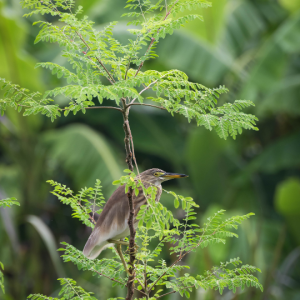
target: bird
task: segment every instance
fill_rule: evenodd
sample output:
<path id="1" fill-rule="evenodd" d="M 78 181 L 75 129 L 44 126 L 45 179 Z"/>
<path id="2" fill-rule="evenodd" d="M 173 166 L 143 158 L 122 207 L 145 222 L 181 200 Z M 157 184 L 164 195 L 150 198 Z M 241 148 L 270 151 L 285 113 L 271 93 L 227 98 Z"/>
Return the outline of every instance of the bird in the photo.
<path id="1" fill-rule="evenodd" d="M 124 265 L 126 272 L 127 270 L 126 264 L 121 249 L 121 245 L 128 245 L 128 242 L 123 241 L 124 238 L 130 234 L 128 223 L 129 213 L 130 212 L 129 207 L 127 194 L 125 192 L 125 184 L 116 189 L 106 203 L 100 215 L 99 216 L 94 228 L 87 241 L 83 250 L 83 254 L 90 259 L 96 259 L 105 248 L 113 246 L 113 243 L 117 245 L 117 251 Z M 159 202 L 162 192 L 161 183 L 170 179 L 188 177 L 188 175 L 176 173 L 169 173 L 157 168 L 153 168 L 140 173 L 135 180 L 139 180 L 139 178 L 146 189 L 151 186 L 157 186 L 156 201 Z M 138 226 L 138 221 L 136 217 L 141 206 L 147 204 L 147 200 L 142 190 L 142 187 L 139 187 L 139 192 L 137 196 L 133 195 L 133 205 L 135 210 L 134 221 L 135 230 Z"/>

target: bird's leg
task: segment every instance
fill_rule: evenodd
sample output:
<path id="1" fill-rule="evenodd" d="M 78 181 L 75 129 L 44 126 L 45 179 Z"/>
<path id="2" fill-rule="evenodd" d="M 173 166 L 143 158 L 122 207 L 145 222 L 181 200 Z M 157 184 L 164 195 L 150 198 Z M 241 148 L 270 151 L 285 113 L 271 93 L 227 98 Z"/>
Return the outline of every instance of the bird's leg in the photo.
<path id="1" fill-rule="evenodd" d="M 118 244 L 122 245 L 129 246 L 129 242 L 121 241 L 123 240 L 118 240 L 108 239 L 107 241 L 110 243 Z M 139 248 L 139 247 L 136 243 L 135 246 L 136 249 Z"/>
<path id="2" fill-rule="evenodd" d="M 116 244 L 129 246 L 129 242 L 127 242 L 119 240 L 108 239 L 107 241 L 110 243 L 112 243 Z"/>
<path id="3" fill-rule="evenodd" d="M 125 270 L 130 277 L 132 275 L 130 274 L 125 260 L 123 255 L 121 247 L 122 247 L 122 244 L 118 243 L 116 243 L 116 249 L 119 255 L 125 269 Z"/>

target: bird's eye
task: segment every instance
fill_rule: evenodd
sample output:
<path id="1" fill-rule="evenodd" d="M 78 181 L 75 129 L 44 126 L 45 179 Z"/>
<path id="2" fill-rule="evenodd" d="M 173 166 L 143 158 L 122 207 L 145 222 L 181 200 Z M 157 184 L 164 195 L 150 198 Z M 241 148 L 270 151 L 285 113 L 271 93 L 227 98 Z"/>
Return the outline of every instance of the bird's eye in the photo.
<path id="1" fill-rule="evenodd" d="M 163 175 L 165 173 L 160 172 L 156 172 L 155 171 L 154 176 L 158 176 L 156 177 Z"/>

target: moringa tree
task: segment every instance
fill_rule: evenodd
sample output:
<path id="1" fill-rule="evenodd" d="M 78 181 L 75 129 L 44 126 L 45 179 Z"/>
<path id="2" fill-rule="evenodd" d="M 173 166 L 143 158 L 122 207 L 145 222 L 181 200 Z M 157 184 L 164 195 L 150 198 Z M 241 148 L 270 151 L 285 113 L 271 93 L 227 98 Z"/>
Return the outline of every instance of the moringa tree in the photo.
<path id="1" fill-rule="evenodd" d="M 214 214 L 202 228 L 193 222 L 196 218 L 194 208 L 199 206 L 191 198 L 178 195 L 171 191 L 164 191 L 174 196 L 174 207 L 179 208 L 180 202 L 185 213 L 185 218 L 180 221 L 161 203 L 155 203 L 156 189 L 153 185 L 146 189 L 136 175 L 139 171 L 134 152 L 134 145 L 129 122 L 130 108 L 135 105 L 148 106 L 183 115 L 190 121 L 195 120 L 198 125 L 214 131 L 224 140 L 229 136 L 234 138 L 245 129 L 257 130 L 255 123 L 257 119 L 254 115 L 244 113 L 241 109 L 254 105 L 250 100 L 239 100 L 218 106 L 219 96 L 228 91 L 224 86 L 212 89 L 188 80 L 188 75 L 178 70 L 161 71 L 153 70 L 143 71 L 144 61 L 156 58 L 155 47 L 160 40 L 189 21 L 203 18 L 192 14 L 177 18 L 176 14 L 180 11 L 197 7 L 209 7 L 210 3 L 204 0 L 172 1 L 129 0 L 126 7 L 131 11 L 124 16 L 131 18 L 129 31 L 132 37 L 125 46 L 112 36 L 116 22 L 111 23 L 101 31 L 94 30 L 94 24 L 85 16 L 81 17 L 82 7 L 75 8 L 75 0 L 22 0 L 23 7 L 32 10 L 24 16 L 50 14 L 55 22 L 38 21 L 34 23 L 41 28 L 35 42 L 46 41 L 57 43 L 63 48 L 62 53 L 68 64 L 63 66 L 50 62 L 37 63 L 37 67 L 48 68 L 59 77 L 66 77 L 67 85 L 55 88 L 44 93 L 33 92 L 1 79 L 4 96 L 0 101 L 1 115 L 9 107 L 22 111 L 24 116 L 41 113 L 54 120 L 59 117 L 86 111 L 90 109 L 113 109 L 121 113 L 125 135 L 126 162 L 128 166 L 127 174 L 113 183 L 117 185 L 125 185 L 130 213 L 128 224 L 130 230 L 129 254 L 124 257 L 129 263 L 129 276 L 125 275 L 123 265 L 117 258 L 111 259 L 88 260 L 81 251 L 66 243 L 62 257 L 66 261 L 71 261 L 81 269 L 109 278 L 113 284 L 127 287 L 127 300 L 133 299 L 135 290 L 140 291 L 138 298 L 155 299 L 177 292 L 188 297 L 192 288 L 219 289 L 221 294 L 226 286 L 235 292 L 237 287 L 253 286 L 263 288 L 252 273 L 260 270 L 255 267 L 247 265 L 240 266 L 241 262 L 238 258 L 223 263 L 202 275 L 194 277 L 187 273 L 180 275 L 187 267 L 180 262 L 190 252 L 213 243 L 225 243 L 225 237 L 238 236 L 230 230 L 253 214 L 222 219 L 223 210 Z M 49 180 L 54 189 L 52 193 L 62 202 L 71 206 L 74 211 L 73 217 L 79 218 L 84 224 L 93 228 L 95 223 L 95 213 L 101 211 L 101 207 L 105 202 L 101 190 L 101 183 L 98 179 L 94 188 L 84 188 L 77 194 L 65 186 Z M 95 299 L 92 295 L 81 288 L 71 279 L 60 279 L 62 286 L 61 294 L 64 298 L 85 299 Z M 137 187 L 141 187 L 147 199 L 147 205 L 142 206 L 138 213 L 139 225 L 137 233 L 133 225 L 134 209 L 132 203 L 133 194 L 139 192 Z M 168 267 L 164 261 L 159 260 L 159 254 L 166 243 L 173 245 L 167 250 L 177 258 Z M 59 95 L 71 100 L 67 106 L 61 107 L 53 99 Z M 29 295 L 33 299 L 54 299 L 39 295 Z M 112 100 L 112 106 L 103 106 L 103 99 Z M 149 242 L 158 244 L 153 250 L 149 246 Z M 136 250 L 136 243 L 140 244 L 140 248 Z M 151 96 L 145 97 L 147 90 Z"/>

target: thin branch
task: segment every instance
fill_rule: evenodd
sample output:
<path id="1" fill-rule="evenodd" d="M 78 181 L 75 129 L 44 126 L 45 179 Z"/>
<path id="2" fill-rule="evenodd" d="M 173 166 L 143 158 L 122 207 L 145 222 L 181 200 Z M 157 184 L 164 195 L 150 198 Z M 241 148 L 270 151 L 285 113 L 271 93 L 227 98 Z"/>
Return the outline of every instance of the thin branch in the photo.
<path id="1" fill-rule="evenodd" d="M 93 206 L 93 213 L 92 217 L 94 220 L 94 216 L 96 207 L 96 198 L 98 193 L 97 189 L 94 197 Z"/>
<path id="2" fill-rule="evenodd" d="M 160 79 L 164 77 L 163 75 L 162 77 L 158 79 L 151 83 L 141 91 L 139 92 L 139 96 L 140 95 L 145 91 L 149 89 L 150 89 L 150 87 L 154 84 Z M 133 99 L 130 103 L 130 104 L 134 103 L 137 98 L 137 97 Z"/>
<path id="3" fill-rule="evenodd" d="M 128 128 L 130 140 L 131 143 L 132 155 L 135 165 L 136 168 L 138 173 L 139 179 L 140 177 L 139 169 L 138 167 L 135 155 L 133 140 L 132 134 L 131 131 L 128 120 L 127 123 L 128 121 Z"/>
<path id="4" fill-rule="evenodd" d="M 166 17 L 165 15 L 164 21 L 165 21 L 167 17 L 168 17 L 171 12 L 173 8 L 177 3 L 179 0 L 175 1 L 169 10 L 166 14 Z"/>
<path id="5" fill-rule="evenodd" d="M 90 107 L 83 108 L 85 109 L 110 109 L 117 110 L 121 112 L 122 112 L 122 109 L 120 108 L 115 107 L 111 106 L 94 106 Z M 23 105 L 19 104 L 17 104 L 15 105 L 20 106 L 26 108 L 31 108 L 32 106 Z M 68 110 L 68 108 L 59 108 L 59 111 L 64 111 Z M 71 109 L 70 111 L 72 111 Z"/>
<path id="6" fill-rule="evenodd" d="M 168 11 L 167 6 L 167 0 L 165 0 L 166 11 L 166 15 Z"/>
<path id="7" fill-rule="evenodd" d="M 110 80 L 108 77 L 108 81 L 109 80 L 111 84 L 114 84 L 115 82 L 114 78 L 112 76 L 100 59 L 97 56 L 96 58 L 98 62 L 104 69 L 110 78 Z M 84 39 L 83 38 L 81 34 L 76 30 L 75 31 L 75 32 L 84 44 L 85 44 L 89 51 L 91 51 L 91 49 Z M 57 8 L 52 2 L 51 0 L 50 1 L 59 15 L 61 16 L 61 14 Z M 92 60 L 91 57 L 88 56 L 89 59 Z M 86 54 L 85 52 L 84 54 Z"/>
<path id="8" fill-rule="evenodd" d="M 142 103 L 131 103 L 133 104 L 129 104 L 128 106 L 137 105 L 148 106 L 164 110 L 166 110 L 166 108 L 154 105 Z"/>
<path id="9" fill-rule="evenodd" d="M 184 289 L 196 287 L 195 286 L 194 284 L 193 286 L 191 286 L 180 289 L 177 291 L 168 292 L 168 293 L 161 295 L 155 299 L 158 299 L 164 296 L 175 293 L 179 291 Z"/>
<path id="10" fill-rule="evenodd" d="M 109 279 L 120 284 L 124 286 L 126 286 L 128 285 L 124 283 L 108 276 L 100 272 L 99 272 L 93 268 L 91 268 L 90 271 L 93 271 L 100 275 Z M 138 291 L 141 292 L 146 295 L 143 291 Z M 136 288 L 135 290 L 137 290 Z"/>
<path id="11" fill-rule="evenodd" d="M 171 7 L 164 18 L 163 21 L 167 20 L 166 19 L 170 14 L 173 8 L 179 0 L 176 0 Z M 146 53 L 145 51 L 145 55 L 147 54 L 153 44 L 155 40 L 155 38 L 151 38 L 151 41 L 148 47 Z M 144 61 L 142 61 L 139 66 L 135 75 L 135 77 L 137 76 L 144 63 Z M 157 32 L 161 31 L 160 30 L 159 28 Z"/>
<path id="12" fill-rule="evenodd" d="M 199 239 L 199 241 L 196 245 L 186 252 L 178 257 L 167 269 L 151 286 L 148 290 L 148 291 L 152 291 L 151 290 L 157 283 L 168 271 L 169 270 L 176 264 L 180 261 L 188 254 L 196 248 L 199 247 L 203 240 L 202 239 L 203 236 L 208 226 L 208 225 L 211 221 L 207 224 L 207 225 L 205 230 L 203 232 Z M 216 234 L 217 230 L 216 230 L 209 236 L 212 236 Z M 221 228 L 227 226 L 224 224 L 225 225 L 218 227 Z"/>
<path id="13" fill-rule="evenodd" d="M 144 263 L 144 288 L 145 286 L 144 291 L 147 292 L 147 261 L 145 258 Z"/>
<path id="14" fill-rule="evenodd" d="M 145 19 L 144 13 L 142 9 L 142 6 L 140 0 L 138 0 L 140 9 L 145 22 L 146 22 L 146 17 Z"/>
<path id="15" fill-rule="evenodd" d="M 145 55 L 147 54 L 155 40 L 155 38 L 151 38 L 151 41 L 145 53 Z M 144 61 L 142 61 L 139 66 L 136 72 L 135 77 L 137 76 L 144 63 Z"/>
<path id="16" fill-rule="evenodd" d="M 145 288 L 145 287 L 141 281 L 136 277 L 135 279 L 137 280 L 145 292 Z M 147 295 L 145 293 L 143 294 Z"/>
<path id="17" fill-rule="evenodd" d="M 112 80 L 109 80 L 111 83 L 112 84 L 116 83 L 115 82 L 114 78 L 112 76 L 105 66 L 102 62 L 98 57 L 95 57 L 100 65 L 101 65 L 106 72 L 110 78 Z M 83 38 L 81 34 L 76 30 L 75 31 L 76 33 L 83 43 L 85 44 L 89 51 L 91 51 L 91 49 L 84 39 Z M 91 59 L 90 56 L 89 59 Z"/>
<path id="18" fill-rule="evenodd" d="M 127 65 L 125 74 L 124 79 L 125 81 L 127 78 L 127 74 L 130 66 L 131 60 L 131 56 L 130 56 L 128 61 L 128 65 Z"/>
<path id="19" fill-rule="evenodd" d="M 85 109 L 112 109 L 117 110 L 122 112 L 122 109 L 120 108 L 115 107 L 111 106 L 94 106 L 90 107 L 86 107 Z"/>
<path id="20" fill-rule="evenodd" d="M 122 112 L 122 109 L 116 107 L 106 106 L 93 106 L 91 107 L 85 107 L 84 109 L 112 109 L 117 110 Z M 67 108 L 63 109 L 61 108 L 60 107 L 60 111 L 65 111 L 69 109 Z M 80 109 L 82 110 L 84 108 Z M 71 109 L 70 111 L 72 111 Z"/>
<path id="21" fill-rule="evenodd" d="M 108 77 L 106 77 L 111 84 L 113 85 L 115 83 Z M 90 56 L 87 56 L 89 59 L 90 60 L 94 63 L 94 62 Z M 101 71 L 102 71 L 98 65 L 96 64 L 95 64 L 97 68 Z"/>
<path id="22" fill-rule="evenodd" d="M 129 57 L 128 62 L 126 69 L 125 76 L 124 75 L 124 80 L 128 79 L 127 78 L 127 76 L 130 66 L 130 65 L 135 48 L 136 44 L 136 43 L 138 39 L 141 35 L 139 35 L 141 34 L 137 35 L 137 37 L 134 43 L 134 48 L 133 46 L 132 52 Z"/>
<path id="23" fill-rule="evenodd" d="M 93 271 L 99 274 L 100 275 L 105 277 L 113 281 L 123 285 L 125 286 L 127 285 L 119 281 L 104 274 L 99 272 L 96 270 L 92 268 L 91 267 L 90 271 Z"/>

